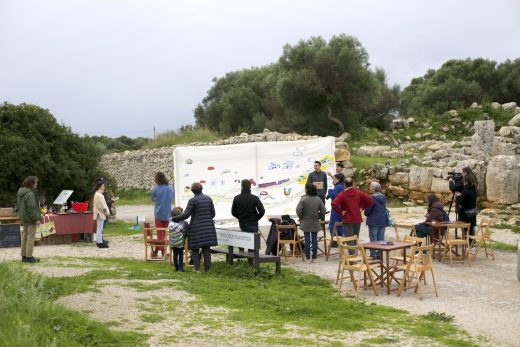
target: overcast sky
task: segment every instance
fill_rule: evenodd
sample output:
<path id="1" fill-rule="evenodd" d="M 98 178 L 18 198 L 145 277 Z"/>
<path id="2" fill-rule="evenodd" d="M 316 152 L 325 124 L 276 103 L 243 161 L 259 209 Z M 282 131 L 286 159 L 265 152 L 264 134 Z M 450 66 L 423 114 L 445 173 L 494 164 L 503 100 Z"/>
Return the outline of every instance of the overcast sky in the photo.
<path id="1" fill-rule="evenodd" d="M 429 68 L 437 68 L 448 59 L 485 57 L 499 62 L 520 57 L 520 0 L 508 0 L 356 1 L 296 1 L 265 0 L 257 1 L 89 0 L 83 1 L 61 0 L 0 0 L 0 102 L 33 103 L 48 109 L 62 122 L 81 134 L 119 136 L 152 136 L 154 126 L 160 131 L 173 130 L 186 123 L 194 123 L 193 110 L 212 84 L 212 78 L 223 76 L 226 72 L 275 62 L 281 54 L 283 45 L 319 35 L 327 39 L 336 34 L 345 33 L 357 37 L 368 51 L 372 67 L 381 67 L 386 71 L 391 84 L 396 83 L 404 87 L 415 77 L 423 75 Z"/>

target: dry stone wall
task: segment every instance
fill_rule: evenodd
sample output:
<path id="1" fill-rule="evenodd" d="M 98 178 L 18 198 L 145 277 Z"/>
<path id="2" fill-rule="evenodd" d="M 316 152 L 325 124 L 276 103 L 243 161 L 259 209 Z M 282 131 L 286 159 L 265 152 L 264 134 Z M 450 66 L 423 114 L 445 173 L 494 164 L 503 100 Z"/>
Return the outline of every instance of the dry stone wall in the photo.
<path id="1" fill-rule="evenodd" d="M 148 189 L 152 186 L 155 173 L 161 171 L 165 173 L 168 179 L 172 182 L 174 173 L 173 152 L 176 146 L 171 146 L 153 149 L 133 151 L 129 151 L 104 155 L 101 161 L 102 168 L 115 178 L 119 188 L 126 189 Z M 245 133 L 240 135 L 217 141 L 208 143 L 193 143 L 188 146 L 224 145 L 257 142 L 265 142 L 288 141 L 306 140 L 318 138 L 318 136 L 306 136 L 293 133 L 287 134 L 283 134 L 265 129 L 263 133 L 249 135 Z M 348 145 L 344 141 L 350 138 L 347 132 L 337 139 L 336 152 L 337 157 L 345 161 L 350 159 L 350 153 L 348 150 Z"/>

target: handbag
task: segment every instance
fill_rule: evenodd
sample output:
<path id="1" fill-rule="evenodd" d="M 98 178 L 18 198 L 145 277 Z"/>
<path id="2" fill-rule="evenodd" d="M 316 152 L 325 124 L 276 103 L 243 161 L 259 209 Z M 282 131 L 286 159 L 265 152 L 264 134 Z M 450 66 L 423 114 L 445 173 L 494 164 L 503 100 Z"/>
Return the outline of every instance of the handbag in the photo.
<path id="1" fill-rule="evenodd" d="M 54 221 L 50 220 L 50 217 L 44 215 L 43 218 L 43 223 L 40 223 L 37 227 L 36 234 L 39 234 L 40 238 L 43 238 L 56 233 Z"/>
<path id="2" fill-rule="evenodd" d="M 466 215 L 468 218 L 472 218 L 476 216 L 478 214 L 478 210 L 477 207 L 474 207 L 474 208 L 466 210 L 465 208 L 464 211 Z"/>
<path id="3" fill-rule="evenodd" d="M 393 224 L 392 220 L 391 219 L 390 212 L 387 207 L 386 210 L 386 218 L 387 226 L 392 226 Z"/>

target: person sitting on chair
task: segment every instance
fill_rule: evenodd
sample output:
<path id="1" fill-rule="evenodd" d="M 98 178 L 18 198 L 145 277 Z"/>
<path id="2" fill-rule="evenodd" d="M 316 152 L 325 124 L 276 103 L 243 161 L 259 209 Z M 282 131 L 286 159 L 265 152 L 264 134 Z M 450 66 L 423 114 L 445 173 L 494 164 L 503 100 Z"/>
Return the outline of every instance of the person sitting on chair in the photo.
<path id="1" fill-rule="evenodd" d="M 430 194 L 428 197 L 428 207 L 425 221 L 419 224 L 415 225 L 415 229 L 416 231 L 417 237 L 423 238 L 430 234 L 430 226 L 425 223 L 438 222 L 443 222 L 445 217 L 446 212 L 444 211 L 444 207 L 442 203 L 438 197 L 434 194 Z"/>

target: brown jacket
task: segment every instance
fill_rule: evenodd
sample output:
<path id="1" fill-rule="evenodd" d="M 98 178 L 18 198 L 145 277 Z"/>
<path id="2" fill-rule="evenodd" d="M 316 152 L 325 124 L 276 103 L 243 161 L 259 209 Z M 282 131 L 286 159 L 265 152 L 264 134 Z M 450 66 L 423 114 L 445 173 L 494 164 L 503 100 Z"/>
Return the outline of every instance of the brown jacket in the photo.
<path id="1" fill-rule="evenodd" d="M 439 202 L 435 202 L 427 213 L 425 223 L 435 221 L 439 222 L 443 222 L 444 220 L 444 207 L 442 203 L 443 202 L 437 201 Z"/>

